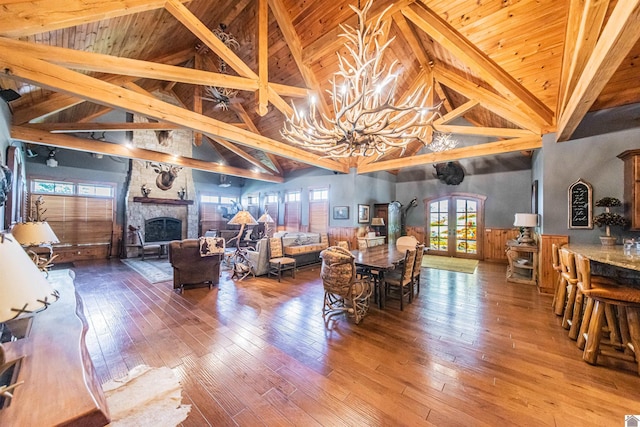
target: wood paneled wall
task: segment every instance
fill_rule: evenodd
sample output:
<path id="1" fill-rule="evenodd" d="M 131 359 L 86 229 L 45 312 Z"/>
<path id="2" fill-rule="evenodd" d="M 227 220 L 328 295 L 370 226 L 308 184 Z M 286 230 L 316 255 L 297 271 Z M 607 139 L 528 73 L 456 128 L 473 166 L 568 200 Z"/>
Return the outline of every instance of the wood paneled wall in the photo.
<path id="1" fill-rule="evenodd" d="M 552 263 L 552 246 L 554 243 L 560 246 L 569 242 L 569 236 L 565 235 L 541 235 L 538 240 L 539 246 L 538 281 L 538 288 L 541 293 L 547 293 L 551 294 L 555 292 L 555 288 L 557 281 L 557 273 L 553 270 Z"/>
<path id="2" fill-rule="evenodd" d="M 517 238 L 518 234 L 518 230 L 514 228 L 510 228 L 506 229 L 502 228 L 489 227 L 485 229 L 483 247 L 484 251 L 483 256 L 483 260 L 489 262 L 496 262 L 507 263 L 506 252 L 506 241 Z"/>

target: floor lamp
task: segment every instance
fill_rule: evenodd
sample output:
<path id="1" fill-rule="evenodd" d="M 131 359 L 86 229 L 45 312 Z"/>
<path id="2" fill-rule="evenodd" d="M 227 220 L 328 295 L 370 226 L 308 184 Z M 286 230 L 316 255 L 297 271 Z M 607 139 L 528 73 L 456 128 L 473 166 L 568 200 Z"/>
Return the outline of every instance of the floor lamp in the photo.
<path id="1" fill-rule="evenodd" d="M 271 237 L 269 233 L 269 224 L 275 223 L 275 222 L 271 216 L 269 215 L 268 211 L 264 210 L 266 211 L 261 215 L 257 221 L 259 223 L 264 223 L 265 225 L 265 234 L 267 237 Z"/>

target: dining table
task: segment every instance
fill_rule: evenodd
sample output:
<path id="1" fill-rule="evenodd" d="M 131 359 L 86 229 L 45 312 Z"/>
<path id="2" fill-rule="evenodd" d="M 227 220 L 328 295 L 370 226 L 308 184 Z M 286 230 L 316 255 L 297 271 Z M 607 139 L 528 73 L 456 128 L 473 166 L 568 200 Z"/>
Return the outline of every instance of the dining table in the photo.
<path id="1" fill-rule="evenodd" d="M 359 250 L 352 250 L 356 267 L 363 269 L 369 272 L 376 272 L 377 278 L 374 283 L 375 287 L 375 293 L 379 308 L 384 309 L 383 287 L 384 285 L 384 274 L 389 271 L 393 270 L 402 263 L 405 257 L 406 250 L 398 249 L 394 243 L 386 245 L 380 245 Z"/>

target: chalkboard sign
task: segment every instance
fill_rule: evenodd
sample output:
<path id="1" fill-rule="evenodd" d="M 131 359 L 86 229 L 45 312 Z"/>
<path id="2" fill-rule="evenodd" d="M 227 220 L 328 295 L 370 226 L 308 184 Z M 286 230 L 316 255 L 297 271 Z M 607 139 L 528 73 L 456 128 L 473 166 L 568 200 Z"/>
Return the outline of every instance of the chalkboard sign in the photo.
<path id="1" fill-rule="evenodd" d="M 569 186 L 568 192 L 568 228 L 573 229 L 593 229 L 592 216 L 592 186 L 584 180 L 580 179 Z"/>

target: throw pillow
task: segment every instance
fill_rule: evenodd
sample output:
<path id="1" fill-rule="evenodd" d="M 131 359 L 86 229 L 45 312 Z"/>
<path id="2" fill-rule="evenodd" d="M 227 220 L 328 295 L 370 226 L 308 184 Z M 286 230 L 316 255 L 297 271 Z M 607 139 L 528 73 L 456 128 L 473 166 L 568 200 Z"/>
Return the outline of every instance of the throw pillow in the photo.
<path id="1" fill-rule="evenodd" d="M 199 248 L 200 256 L 203 257 L 223 254 L 225 249 L 225 242 L 224 238 L 218 237 L 199 237 Z"/>

